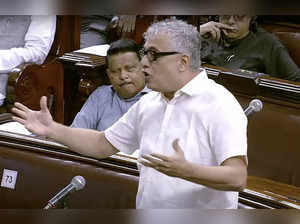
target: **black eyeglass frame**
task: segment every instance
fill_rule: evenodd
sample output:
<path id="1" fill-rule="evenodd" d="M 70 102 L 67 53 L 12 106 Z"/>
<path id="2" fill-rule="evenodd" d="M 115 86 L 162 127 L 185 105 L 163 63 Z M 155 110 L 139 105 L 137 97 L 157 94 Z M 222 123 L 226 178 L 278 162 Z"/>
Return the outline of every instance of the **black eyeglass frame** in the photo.
<path id="1" fill-rule="evenodd" d="M 180 54 L 180 52 L 174 52 L 176 51 L 170 52 L 159 52 L 152 50 L 147 50 L 143 48 L 139 51 L 139 53 L 141 58 L 144 58 L 142 57 L 147 56 L 150 62 L 154 62 L 155 61 L 159 58 L 165 56 L 177 54 Z"/>

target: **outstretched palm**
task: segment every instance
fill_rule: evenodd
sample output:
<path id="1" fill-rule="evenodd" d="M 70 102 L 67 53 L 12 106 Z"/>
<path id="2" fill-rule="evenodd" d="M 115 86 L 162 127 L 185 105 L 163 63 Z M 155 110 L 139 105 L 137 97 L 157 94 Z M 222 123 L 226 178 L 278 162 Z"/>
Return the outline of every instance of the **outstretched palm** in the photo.
<path id="1" fill-rule="evenodd" d="M 16 116 L 11 117 L 16 121 L 22 123 L 27 129 L 37 135 L 39 135 L 46 136 L 48 131 L 48 127 L 52 124 L 53 120 L 51 115 L 47 107 L 47 97 L 43 96 L 40 101 L 41 110 L 39 111 L 35 111 L 30 109 L 24 105 L 20 103 L 15 103 L 15 107 L 11 110 Z"/>

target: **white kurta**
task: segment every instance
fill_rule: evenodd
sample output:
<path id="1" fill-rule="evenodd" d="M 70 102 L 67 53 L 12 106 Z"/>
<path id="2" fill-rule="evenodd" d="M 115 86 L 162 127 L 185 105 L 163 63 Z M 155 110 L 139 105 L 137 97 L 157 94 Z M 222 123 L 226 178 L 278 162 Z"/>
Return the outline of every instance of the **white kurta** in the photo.
<path id="1" fill-rule="evenodd" d="M 0 73 L 8 72 L 19 65 L 26 62 L 32 62 L 40 64 L 43 63 L 49 52 L 54 39 L 56 28 L 56 16 L 55 15 L 51 16 L 31 16 L 31 22 L 25 36 L 25 45 L 22 47 L 16 47 L 8 49 L 0 49 Z M 0 29 L 4 32 L 6 32 L 5 29 Z"/>
<path id="2" fill-rule="evenodd" d="M 20 65 L 24 63 L 33 63 L 42 64 L 47 56 L 51 48 L 54 39 L 56 28 L 56 18 L 55 14 L 50 16 L 31 16 L 30 24 L 22 42 L 24 42 L 24 46 L 10 46 L 6 48 L 4 43 L 2 44 L 5 48 L 0 48 L 0 105 L 2 104 L 6 95 L 6 89 L 8 74 L 11 70 Z M 0 38 L 2 33 L 4 36 L 8 32 L 13 38 L 14 23 L 13 16 L 6 16 L 1 18 L 2 20 L 0 31 Z M 4 41 L 1 38 L 0 41 Z"/>

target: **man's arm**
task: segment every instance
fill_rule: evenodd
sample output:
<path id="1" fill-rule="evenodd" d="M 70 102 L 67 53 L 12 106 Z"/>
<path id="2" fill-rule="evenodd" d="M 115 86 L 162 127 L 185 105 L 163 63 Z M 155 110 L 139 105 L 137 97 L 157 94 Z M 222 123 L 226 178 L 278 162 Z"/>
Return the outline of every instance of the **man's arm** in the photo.
<path id="1" fill-rule="evenodd" d="M 189 163 L 183 164 L 182 178 L 192 182 L 204 185 L 218 190 L 231 191 L 239 191 L 243 190 L 246 186 L 247 174 L 247 168 L 245 163 L 242 157 L 233 157 L 224 161 L 221 166 L 202 166 L 197 164 Z"/>
<path id="2" fill-rule="evenodd" d="M 4 50 L 0 50 L 0 72 L 10 72 L 14 68 L 23 63 L 32 62 L 40 64 L 44 61 L 48 54 L 51 48 L 54 39 L 56 27 L 56 16 L 55 15 L 51 16 L 31 16 L 31 22 L 27 32 L 25 36 L 25 43 L 24 47 L 20 47 Z"/>
<path id="3" fill-rule="evenodd" d="M 283 43 L 279 43 L 278 45 L 273 47 L 273 49 L 271 52 L 271 56 L 268 60 L 267 59 L 265 64 L 266 68 L 266 73 L 274 76 L 280 78 L 288 80 L 300 82 L 300 70 L 299 68 L 293 60 L 290 55 L 288 51 L 282 44 Z M 274 45 L 277 43 L 275 41 Z"/>
<path id="4" fill-rule="evenodd" d="M 103 131 L 101 132 L 95 130 L 78 128 L 72 128 L 65 126 L 53 121 L 52 125 L 49 128 L 49 133 L 47 136 L 69 147 L 71 150 L 81 154 L 101 159 L 101 158 L 105 158 L 119 152 L 116 148 L 112 146 L 106 138 Z"/>
<path id="5" fill-rule="evenodd" d="M 15 103 L 15 107 L 11 111 L 18 116 L 13 116 L 13 120 L 21 123 L 30 131 L 36 134 L 48 137 L 69 147 L 71 150 L 81 154 L 97 158 L 104 158 L 118 152 L 118 150 L 109 143 L 104 135 L 104 132 L 100 132 L 93 130 L 84 129 L 76 128 L 71 128 L 60 124 L 54 121 L 53 120 L 49 111 L 47 107 L 47 101 L 46 97 L 42 97 L 40 103 L 41 107 L 41 111 L 34 111 L 19 103 Z"/>
<path id="6" fill-rule="evenodd" d="M 183 151 L 178 144 L 178 140 L 174 140 L 173 147 L 175 151 L 174 155 L 169 157 L 156 153 L 152 153 L 151 156 L 147 155 L 142 155 L 143 159 L 139 161 L 144 165 L 155 169 L 158 171 L 170 176 L 181 178 L 202 185 L 219 190 L 230 191 L 241 191 L 246 186 L 247 174 L 247 167 L 244 159 L 242 156 L 232 157 L 227 159 L 219 166 L 205 166 L 198 164 L 192 163 L 186 160 L 185 159 Z"/>

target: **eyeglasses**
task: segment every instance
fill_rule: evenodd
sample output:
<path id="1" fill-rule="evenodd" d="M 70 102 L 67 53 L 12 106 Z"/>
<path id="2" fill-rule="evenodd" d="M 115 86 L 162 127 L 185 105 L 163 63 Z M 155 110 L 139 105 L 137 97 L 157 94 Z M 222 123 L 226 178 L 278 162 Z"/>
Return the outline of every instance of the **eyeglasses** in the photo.
<path id="1" fill-rule="evenodd" d="M 177 54 L 181 54 L 178 52 L 159 52 L 152 50 L 147 50 L 143 48 L 139 51 L 139 53 L 141 58 L 143 58 L 146 54 L 147 56 L 149 61 L 152 62 L 156 61 L 159 58 L 165 56 Z"/>
<path id="2" fill-rule="evenodd" d="M 235 21 L 239 21 L 243 20 L 246 16 L 247 15 L 221 15 L 220 14 L 219 19 L 224 21 L 228 21 L 231 17 L 232 16 Z"/>

